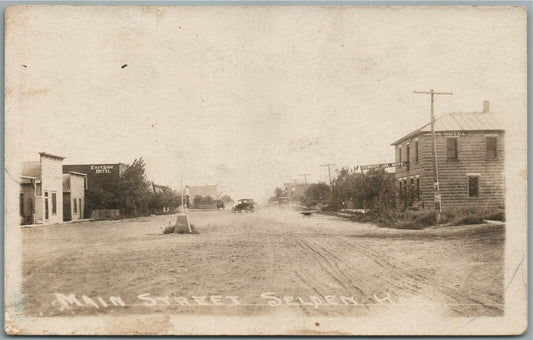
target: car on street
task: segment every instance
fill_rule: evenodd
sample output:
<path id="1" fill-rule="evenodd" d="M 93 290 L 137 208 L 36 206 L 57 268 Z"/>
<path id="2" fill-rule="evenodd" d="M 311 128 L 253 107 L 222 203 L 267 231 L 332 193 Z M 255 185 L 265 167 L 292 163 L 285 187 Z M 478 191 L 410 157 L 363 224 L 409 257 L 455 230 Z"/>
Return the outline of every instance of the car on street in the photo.
<path id="1" fill-rule="evenodd" d="M 239 199 L 236 205 L 232 208 L 232 212 L 236 213 L 249 212 L 254 212 L 254 200 L 252 199 Z"/>

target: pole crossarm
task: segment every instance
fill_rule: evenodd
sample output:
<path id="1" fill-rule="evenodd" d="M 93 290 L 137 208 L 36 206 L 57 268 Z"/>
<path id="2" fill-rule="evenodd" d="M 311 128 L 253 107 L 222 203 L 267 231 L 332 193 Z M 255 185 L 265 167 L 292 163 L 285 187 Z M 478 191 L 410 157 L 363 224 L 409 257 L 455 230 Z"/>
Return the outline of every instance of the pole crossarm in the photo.
<path id="1" fill-rule="evenodd" d="M 332 182 L 331 177 L 330 166 L 336 166 L 336 164 L 330 163 L 322 165 L 319 166 L 324 167 L 328 167 L 328 173 L 330 185 L 330 189 L 332 190 Z"/>
<path id="2" fill-rule="evenodd" d="M 431 91 L 413 91 L 414 94 L 429 94 L 446 95 L 453 95 L 453 93 L 451 92 L 437 92 L 433 91 L 429 90 Z"/>

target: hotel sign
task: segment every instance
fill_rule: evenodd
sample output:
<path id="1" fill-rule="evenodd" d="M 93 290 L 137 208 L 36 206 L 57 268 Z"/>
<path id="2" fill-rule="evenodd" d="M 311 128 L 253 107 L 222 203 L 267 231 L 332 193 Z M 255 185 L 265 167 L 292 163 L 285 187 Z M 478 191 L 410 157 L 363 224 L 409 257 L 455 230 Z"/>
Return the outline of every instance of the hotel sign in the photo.
<path id="1" fill-rule="evenodd" d="M 364 165 L 357 166 L 356 165 L 355 170 L 361 170 L 378 169 L 383 168 L 400 167 L 405 166 L 409 163 L 406 161 L 404 162 L 400 162 L 382 163 L 378 164 Z"/>
<path id="2" fill-rule="evenodd" d="M 435 132 L 435 135 L 438 136 L 450 137 L 457 136 L 465 136 L 467 133 L 463 131 L 449 131 L 447 132 Z M 431 132 L 428 132 L 424 133 L 424 136 L 430 136 L 432 135 Z"/>
<path id="3" fill-rule="evenodd" d="M 91 170 L 95 172 L 95 174 L 110 174 L 114 172 L 114 165 L 91 165 Z"/>

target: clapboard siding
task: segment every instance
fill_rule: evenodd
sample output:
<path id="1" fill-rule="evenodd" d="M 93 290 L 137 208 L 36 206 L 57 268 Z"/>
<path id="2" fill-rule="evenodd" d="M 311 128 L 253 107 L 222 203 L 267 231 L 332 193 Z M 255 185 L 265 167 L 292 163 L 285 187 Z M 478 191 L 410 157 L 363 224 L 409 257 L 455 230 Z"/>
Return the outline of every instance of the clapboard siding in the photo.
<path id="1" fill-rule="evenodd" d="M 436 138 L 439 179 L 443 209 L 463 207 L 504 208 L 504 131 L 461 131 L 458 136 L 443 136 L 441 132 Z M 411 138 L 396 146 L 396 161 L 408 161 L 406 150 L 408 142 L 411 146 L 410 159 L 410 167 L 404 166 L 396 169 L 397 207 L 402 207 L 403 203 L 399 193 L 400 183 L 406 181 L 409 188 L 410 179 L 418 177 L 420 181 L 420 200 L 413 205 L 431 209 L 434 205 L 433 173 L 432 160 L 432 136 L 426 133 Z M 469 197 L 469 184 L 467 174 L 479 174 L 479 197 Z M 497 136 L 497 157 L 494 161 L 487 159 L 487 136 Z M 457 160 L 447 160 L 446 141 L 449 137 L 457 139 Z M 414 143 L 418 139 L 419 161 L 415 161 L 415 152 Z M 402 150 L 402 158 L 400 159 L 400 146 Z"/>

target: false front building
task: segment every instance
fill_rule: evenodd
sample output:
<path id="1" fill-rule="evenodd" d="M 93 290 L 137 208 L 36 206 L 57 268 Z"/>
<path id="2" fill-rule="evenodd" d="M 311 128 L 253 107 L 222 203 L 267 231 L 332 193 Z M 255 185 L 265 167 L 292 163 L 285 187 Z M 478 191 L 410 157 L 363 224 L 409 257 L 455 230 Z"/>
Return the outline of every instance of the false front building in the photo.
<path id="1" fill-rule="evenodd" d="M 485 100 L 482 112 L 454 113 L 444 114 L 435 120 L 436 156 L 442 209 L 468 207 L 486 209 L 504 209 L 504 127 L 501 113 L 490 112 L 489 103 Z M 395 147 L 396 162 L 408 162 L 404 165 L 396 168 L 397 208 L 433 208 L 435 203 L 434 179 L 432 150 L 433 142 L 430 122 L 393 143 Z"/>
<path id="2" fill-rule="evenodd" d="M 39 161 L 22 162 L 22 172 L 20 178 L 20 191 L 19 195 L 21 224 L 46 224 L 63 222 L 63 189 L 62 166 L 63 157 L 43 152 L 41 152 Z"/>
<path id="3" fill-rule="evenodd" d="M 71 171 L 67 174 L 63 174 L 63 207 L 64 221 L 76 221 L 84 218 L 85 198 L 85 186 L 87 183 L 86 174 Z"/>

